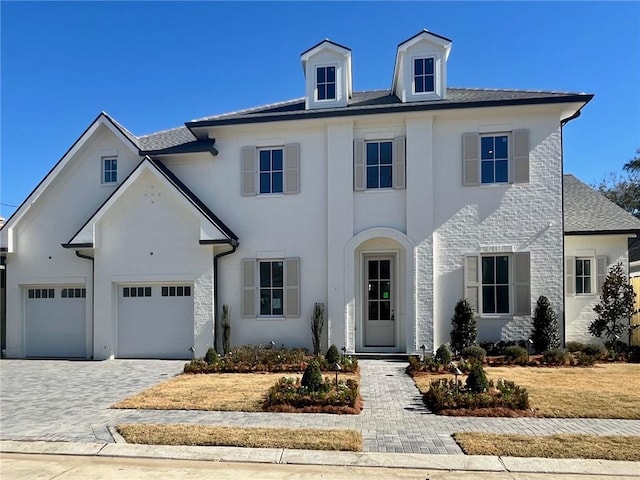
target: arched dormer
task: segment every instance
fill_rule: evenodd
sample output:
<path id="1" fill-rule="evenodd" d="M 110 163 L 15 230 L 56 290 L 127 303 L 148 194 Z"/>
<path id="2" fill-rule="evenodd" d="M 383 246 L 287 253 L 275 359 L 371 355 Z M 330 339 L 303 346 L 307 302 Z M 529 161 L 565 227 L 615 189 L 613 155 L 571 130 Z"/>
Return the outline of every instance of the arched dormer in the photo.
<path id="1" fill-rule="evenodd" d="M 446 64 L 450 51 L 452 41 L 444 37 L 424 30 L 398 45 L 393 78 L 392 91 L 403 103 L 436 100 L 446 98 Z"/>
<path id="2" fill-rule="evenodd" d="M 341 107 L 346 106 L 352 95 L 351 50 L 332 41 L 326 39 L 301 54 L 301 59 L 306 81 L 306 96 L 305 109 L 311 109 Z"/>

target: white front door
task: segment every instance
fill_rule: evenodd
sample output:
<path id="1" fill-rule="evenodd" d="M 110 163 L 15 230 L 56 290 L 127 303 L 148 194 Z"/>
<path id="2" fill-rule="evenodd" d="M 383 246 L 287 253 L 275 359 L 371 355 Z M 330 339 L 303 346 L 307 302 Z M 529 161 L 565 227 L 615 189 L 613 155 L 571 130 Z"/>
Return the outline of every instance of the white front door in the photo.
<path id="1" fill-rule="evenodd" d="M 387 256 L 377 255 L 364 257 L 364 288 L 363 297 L 364 347 L 396 347 L 395 302 L 394 256 Z"/>

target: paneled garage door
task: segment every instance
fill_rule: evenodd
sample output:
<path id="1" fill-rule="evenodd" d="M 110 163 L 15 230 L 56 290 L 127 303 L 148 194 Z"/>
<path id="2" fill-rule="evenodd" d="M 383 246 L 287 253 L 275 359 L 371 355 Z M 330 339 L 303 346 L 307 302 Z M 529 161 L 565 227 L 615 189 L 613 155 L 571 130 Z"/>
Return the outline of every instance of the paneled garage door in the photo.
<path id="1" fill-rule="evenodd" d="M 185 284 L 134 284 L 118 286 L 118 301 L 117 354 L 118 358 L 149 358 L 172 359 L 187 359 L 191 357 L 189 349 L 194 343 L 193 289 L 191 285 Z"/>
<path id="2" fill-rule="evenodd" d="M 67 286 L 30 286 L 25 288 L 25 352 L 27 357 L 59 357 L 63 358 L 86 357 L 86 288 Z"/>

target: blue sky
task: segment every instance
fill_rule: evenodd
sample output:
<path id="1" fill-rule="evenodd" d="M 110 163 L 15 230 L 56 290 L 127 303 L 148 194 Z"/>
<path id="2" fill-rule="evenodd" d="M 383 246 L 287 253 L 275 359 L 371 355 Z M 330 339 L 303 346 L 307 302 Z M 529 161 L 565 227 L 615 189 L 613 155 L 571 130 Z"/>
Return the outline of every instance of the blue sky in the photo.
<path id="1" fill-rule="evenodd" d="M 354 90 L 390 88 L 396 45 L 424 28 L 452 39 L 453 45 L 448 65 L 449 86 L 568 91 L 594 93 L 596 98 L 564 130 L 565 171 L 593 184 L 613 172 L 619 172 L 640 145 L 640 2 L 397 2 L 309 3 L 287 2 L 1 2 L 1 126 L 0 203 L 18 206 L 97 115 L 103 109 L 137 135 L 175 127 L 190 119 L 303 96 L 305 90 L 299 54 L 325 37 L 352 48 Z M 15 209 L 2 204 L 0 215 L 9 217 Z"/>

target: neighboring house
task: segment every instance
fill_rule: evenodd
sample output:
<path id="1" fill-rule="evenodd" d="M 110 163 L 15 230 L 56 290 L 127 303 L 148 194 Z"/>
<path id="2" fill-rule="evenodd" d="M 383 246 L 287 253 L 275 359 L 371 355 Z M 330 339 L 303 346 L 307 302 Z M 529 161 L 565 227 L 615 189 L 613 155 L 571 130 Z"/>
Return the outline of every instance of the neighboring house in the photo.
<path id="1" fill-rule="evenodd" d="M 635 217 L 572 175 L 564 175 L 565 259 L 565 273 L 566 277 L 565 290 L 565 328 L 566 340 L 586 342 L 594 340 L 587 329 L 596 316 L 592 309 L 600 300 L 601 288 L 611 265 L 620 262 L 626 272 L 629 272 L 628 246 L 630 240 L 640 236 L 640 220 Z"/>
<path id="2" fill-rule="evenodd" d="M 397 46 L 391 90 L 352 92 L 351 50 L 326 39 L 301 55 L 306 84 L 305 98 L 188 122 L 181 127 L 138 138 L 102 112 L 1 229 L 1 245 L 7 268 L 7 356 L 51 356 L 96 358 L 133 357 L 183 358 L 204 353 L 218 336 L 222 304 L 232 307 L 232 344 L 269 343 L 311 347 L 310 318 L 315 301 L 326 303 L 327 315 L 324 344 L 332 343 L 351 352 L 417 352 L 423 343 L 431 350 L 448 340 L 454 305 L 467 296 L 479 313 L 479 339 L 522 339 L 529 335 L 532 310 L 539 295 L 546 295 L 562 318 L 564 301 L 562 129 L 593 97 L 580 93 L 448 88 L 447 63 L 452 41 L 424 30 Z M 572 339 L 580 322 L 570 321 Z M 624 254 L 606 253 L 612 260 Z M 598 249 L 590 257 L 597 263 Z"/>

